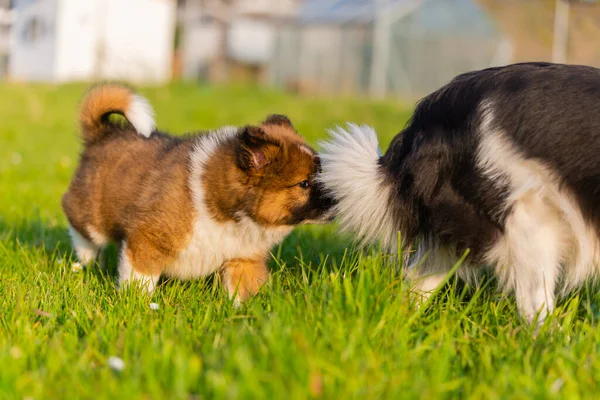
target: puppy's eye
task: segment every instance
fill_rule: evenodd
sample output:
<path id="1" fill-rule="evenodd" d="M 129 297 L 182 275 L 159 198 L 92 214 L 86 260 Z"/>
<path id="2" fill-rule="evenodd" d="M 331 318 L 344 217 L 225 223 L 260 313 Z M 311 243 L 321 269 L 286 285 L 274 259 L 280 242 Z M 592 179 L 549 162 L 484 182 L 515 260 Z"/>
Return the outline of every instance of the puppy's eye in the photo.
<path id="1" fill-rule="evenodd" d="M 306 189 L 310 187 L 310 182 L 308 180 L 304 180 L 297 184 L 301 187 L 301 188 Z"/>

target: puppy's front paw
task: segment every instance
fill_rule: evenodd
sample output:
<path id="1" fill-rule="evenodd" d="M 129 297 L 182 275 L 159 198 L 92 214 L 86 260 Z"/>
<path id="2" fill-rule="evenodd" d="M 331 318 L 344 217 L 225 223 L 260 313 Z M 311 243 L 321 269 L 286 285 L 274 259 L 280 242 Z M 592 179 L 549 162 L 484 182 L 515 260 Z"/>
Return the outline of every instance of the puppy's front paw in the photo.
<path id="1" fill-rule="evenodd" d="M 237 259 L 226 261 L 221 270 L 221 276 L 226 289 L 230 297 L 234 299 L 234 306 L 237 308 L 251 297 L 257 294 L 260 289 L 268 279 L 268 269 L 263 260 Z"/>

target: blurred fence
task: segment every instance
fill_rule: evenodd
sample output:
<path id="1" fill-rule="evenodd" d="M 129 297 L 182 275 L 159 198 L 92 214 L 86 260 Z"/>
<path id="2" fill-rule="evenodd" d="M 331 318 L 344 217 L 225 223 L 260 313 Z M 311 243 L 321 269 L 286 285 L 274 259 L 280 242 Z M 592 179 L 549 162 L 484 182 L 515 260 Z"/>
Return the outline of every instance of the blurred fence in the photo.
<path id="1" fill-rule="evenodd" d="M 369 67 L 372 56 L 372 40 L 370 31 L 357 27 L 303 27 L 295 26 L 282 29 L 278 31 L 274 54 L 269 67 L 271 83 L 280 86 L 302 90 L 313 90 L 327 92 L 356 92 L 367 91 L 369 84 Z"/>
<path id="2" fill-rule="evenodd" d="M 427 0 L 419 2 L 418 6 L 392 20 L 382 21 L 382 17 L 375 14 L 371 20 L 358 22 L 348 21 L 337 21 L 333 23 L 298 23 L 282 27 L 278 30 L 274 52 L 269 68 L 269 77 L 272 84 L 302 91 L 337 93 L 368 93 L 412 97 L 422 95 L 438 88 L 460 73 L 510 62 L 512 50 L 509 42 L 486 15 L 470 1 L 460 0 Z"/>
<path id="3" fill-rule="evenodd" d="M 269 67 L 269 79 L 272 84 L 297 91 L 339 93 L 366 93 L 371 91 L 373 76 L 373 56 L 374 52 L 373 35 L 371 30 L 351 27 L 341 27 L 337 28 L 325 27 L 310 28 L 302 27 L 288 27 L 278 33 L 275 54 Z M 433 37 L 424 33 L 396 32 L 391 39 L 387 64 L 384 70 L 384 84 L 383 93 L 406 97 L 417 96 L 433 91 L 446 83 L 455 76 L 466 71 L 504 64 L 510 61 L 511 47 L 509 41 L 477 37 Z"/>

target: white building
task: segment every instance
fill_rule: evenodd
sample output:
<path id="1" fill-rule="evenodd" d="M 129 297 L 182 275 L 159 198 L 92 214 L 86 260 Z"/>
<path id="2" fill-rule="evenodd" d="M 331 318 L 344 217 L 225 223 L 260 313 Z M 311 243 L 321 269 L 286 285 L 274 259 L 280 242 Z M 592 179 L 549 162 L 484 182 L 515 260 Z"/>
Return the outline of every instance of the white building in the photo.
<path id="1" fill-rule="evenodd" d="M 11 79 L 16 80 L 61 82 L 94 79 L 116 79 L 137 82 L 163 82 L 171 78 L 176 6 L 176 0 L 14 0 L 12 37 L 10 50 L 9 73 Z"/>
<path id="2" fill-rule="evenodd" d="M 225 58 L 230 62 L 260 67 L 265 66 L 269 61 L 274 50 L 276 34 L 276 29 L 279 23 L 295 15 L 300 0 L 232 0 L 229 4 L 216 0 L 185 0 L 180 15 L 183 27 L 182 50 L 183 76 L 189 79 L 195 79 L 207 76 L 211 65 L 219 69 L 222 65 L 215 65 L 215 61 Z"/>

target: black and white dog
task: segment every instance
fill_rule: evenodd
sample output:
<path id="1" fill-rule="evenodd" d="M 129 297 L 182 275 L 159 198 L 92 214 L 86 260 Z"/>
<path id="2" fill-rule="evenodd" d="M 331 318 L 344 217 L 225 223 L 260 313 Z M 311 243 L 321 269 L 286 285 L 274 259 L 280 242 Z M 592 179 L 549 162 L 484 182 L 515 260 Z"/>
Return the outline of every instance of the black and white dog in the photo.
<path id="1" fill-rule="evenodd" d="M 425 294 L 436 288 L 466 250 L 471 250 L 465 262 L 459 267 L 458 276 L 468 281 L 475 279 L 480 266 L 491 266 L 505 291 L 514 291 L 519 311 L 529 321 L 542 320 L 553 310 L 556 293 L 565 293 L 600 272 L 600 69 L 545 63 L 524 63 L 463 74 L 420 101 L 407 127 L 395 137 L 385 155 L 380 155 L 376 133 L 370 127 L 353 125 L 331 131 L 332 139 L 323 144 L 321 180 L 337 200 L 338 219 L 343 227 L 357 232 L 366 241 L 379 239 L 391 251 L 396 251 L 399 234 L 404 248 L 416 247 L 412 271 L 418 289 Z"/>

